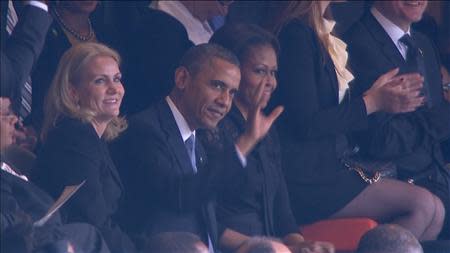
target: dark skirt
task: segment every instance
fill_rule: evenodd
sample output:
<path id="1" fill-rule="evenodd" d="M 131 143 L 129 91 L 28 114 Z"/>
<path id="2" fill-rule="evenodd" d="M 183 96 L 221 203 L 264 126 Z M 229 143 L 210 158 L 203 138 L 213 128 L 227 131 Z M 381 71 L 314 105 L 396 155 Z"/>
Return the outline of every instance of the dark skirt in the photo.
<path id="1" fill-rule="evenodd" d="M 342 171 L 335 174 L 337 175 L 334 181 L 325 183 L 323 182 L 315 184 L 303 184 L 290 185 L 289 179 L 287 179 L 289 189 L 295 189 L 295 192 L 290 191 L 290 196 L 292 209 L 298 223 L 299 224 L 308 224 L 320 220 L 326 219 L 343 208 L 368 186 L 356 172 L 343 169 Z"/>

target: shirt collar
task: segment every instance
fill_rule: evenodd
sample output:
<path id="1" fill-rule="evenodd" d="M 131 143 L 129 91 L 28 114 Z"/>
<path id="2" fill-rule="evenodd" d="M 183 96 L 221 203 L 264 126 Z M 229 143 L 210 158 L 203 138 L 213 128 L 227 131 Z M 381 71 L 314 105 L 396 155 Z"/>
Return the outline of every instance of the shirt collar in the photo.
<path id="1" fill-rule="evenodd" d="M 374 7 L 371 7 L 371 12 L 375 18 L 380 24 L 384 29 L 395 44 L 397 44 L 400 38 L 405 35 L 405 32 L 399 27 L 391 21 L 388 19 L 380 12 Z M 410 35 L 410 29 L 409 27 L 406 33 Z"/>
<path id="2" fill-rule="evenodd" d="M 191 135 L 195 135 L 195 130 L 191 131 L 189 126 L 187 122 L 181 113 L 173 102 L 169 96 L 168 95 L 165 99 L 169 106 L 174 117 L 179 130 L 182 137 L 184 143 Z"/>
<path id="3" fill-rule="evenodd" d="M 161 10 L 169 14 L 181 22 L 187 31 L 190 40 L 196 45 L 203 43 L 207 43 L 212 35 L 213 31 L 207 21 L 201 21 L 197 18 L 179 1 L 170 1 L 166 0 L 162 1 L 160 0 L 158 1 L 154 1 L 150 4 L 150 8 Z"/>

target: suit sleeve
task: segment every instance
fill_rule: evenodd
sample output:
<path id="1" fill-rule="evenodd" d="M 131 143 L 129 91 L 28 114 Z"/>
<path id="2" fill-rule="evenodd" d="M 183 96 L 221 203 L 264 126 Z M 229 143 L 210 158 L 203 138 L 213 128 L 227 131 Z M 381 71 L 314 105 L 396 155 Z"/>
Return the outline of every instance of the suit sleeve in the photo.
<path id="1" fill-rule="evenodd" d="M 280 42 L 282 50 L 280 56 L 279 91 L 281 96 L 280 100 L 285 106 L 286 110 L 285 114 L 287 123 L 296 134 L 297 138 L 304 140 L 311 140 L 337 134 L 345 133 L 351 130 L 358 129 L 365 127 L 367 122 L 366 110 L 364 102 L 361 97 L 333 106 L 326 108 L 320 108 L 321 95 L 318 89 L 319 83 L 318 76 L 324 63 L 320 55 L 320 47 L 314 37 L 315 35 L 311 29 L 299 23 L 291 23 L 280 33 Z"/>
<path id="2" fill-rule="evenodd" d="M 1 83 L 3 96 L 10 96 L 13 91 L 25 82 L 26 78 L 30 75 L 33 65 L 37 60 L 40 53 L 43 47 L 48 29 L 52 21 L 51 15 L 40 8 L 31 5 L 27 5 L 24 10 L 24 12 L 14 29 L 10 37 L 6 39 L 1 48 Z"/>

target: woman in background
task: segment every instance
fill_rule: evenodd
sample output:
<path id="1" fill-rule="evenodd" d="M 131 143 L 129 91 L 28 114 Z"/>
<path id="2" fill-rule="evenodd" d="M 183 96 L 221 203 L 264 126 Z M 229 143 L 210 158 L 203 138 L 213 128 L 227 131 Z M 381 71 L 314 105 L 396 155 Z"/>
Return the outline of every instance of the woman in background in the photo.
<path id="1" fill-rule="evenodd" d="M 350 97 L 347 91 L 353 76 L 346 68 L 347 59 L 346 44 L 331 34 L 335 23 L 325 15 L 330 1 L 287 1 L 280 4 L 280 9 L 270 28 L 278 34 L 281 47 L 279 74 L 280 87 L 276 96 L 279 102 L 285 106 L 285 112 L 280 120 L 280 140 L 282 148 L 283 166 L 291 199 L 292 208 L 297 221 L 303 224 L 327 218 L 354 217 L 368 217 L 378 221 L 396 223 L 408 229 L 420 240 L 431 240 L 436 238 L 442 227 L 444 212 L 441 201 L 425 189 L 396 180 L 382 179 L 377 182 L 359 176 L 355 171 L 347 169 L 340 160 L 348 148 L 346 135 L 367 127 L 369 114 L 379 111 L 394 113 L 402 113 L 414 110 L 423 103 L 423 98 L 416 97 L 417 90 L 421 88 L 422 78 L 416 74 L 412 74 L 395 77 L 399 70 L 393 70 L 381 76 L 362 97 Z M 410 88 L 400 90 L 401 86 Z"/>

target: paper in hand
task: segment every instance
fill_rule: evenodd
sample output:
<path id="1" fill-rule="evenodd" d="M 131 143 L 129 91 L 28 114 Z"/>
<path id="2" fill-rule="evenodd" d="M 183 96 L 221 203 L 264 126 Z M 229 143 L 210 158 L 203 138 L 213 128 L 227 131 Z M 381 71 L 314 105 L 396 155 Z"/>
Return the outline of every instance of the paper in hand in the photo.
<path id="1" fill-rule="evenodd" d="M 66 186 L 60 196 L 49 209 L 45 215 L 40 219 L 32 224 L 36 227 L 39 227 L 44 225 L 60 207 L 70 199 L 73 194 L 77 192 L 80 187 L 84 184 L 86 180 L 83 180 L 80 184 L 76 185 Z"/>

